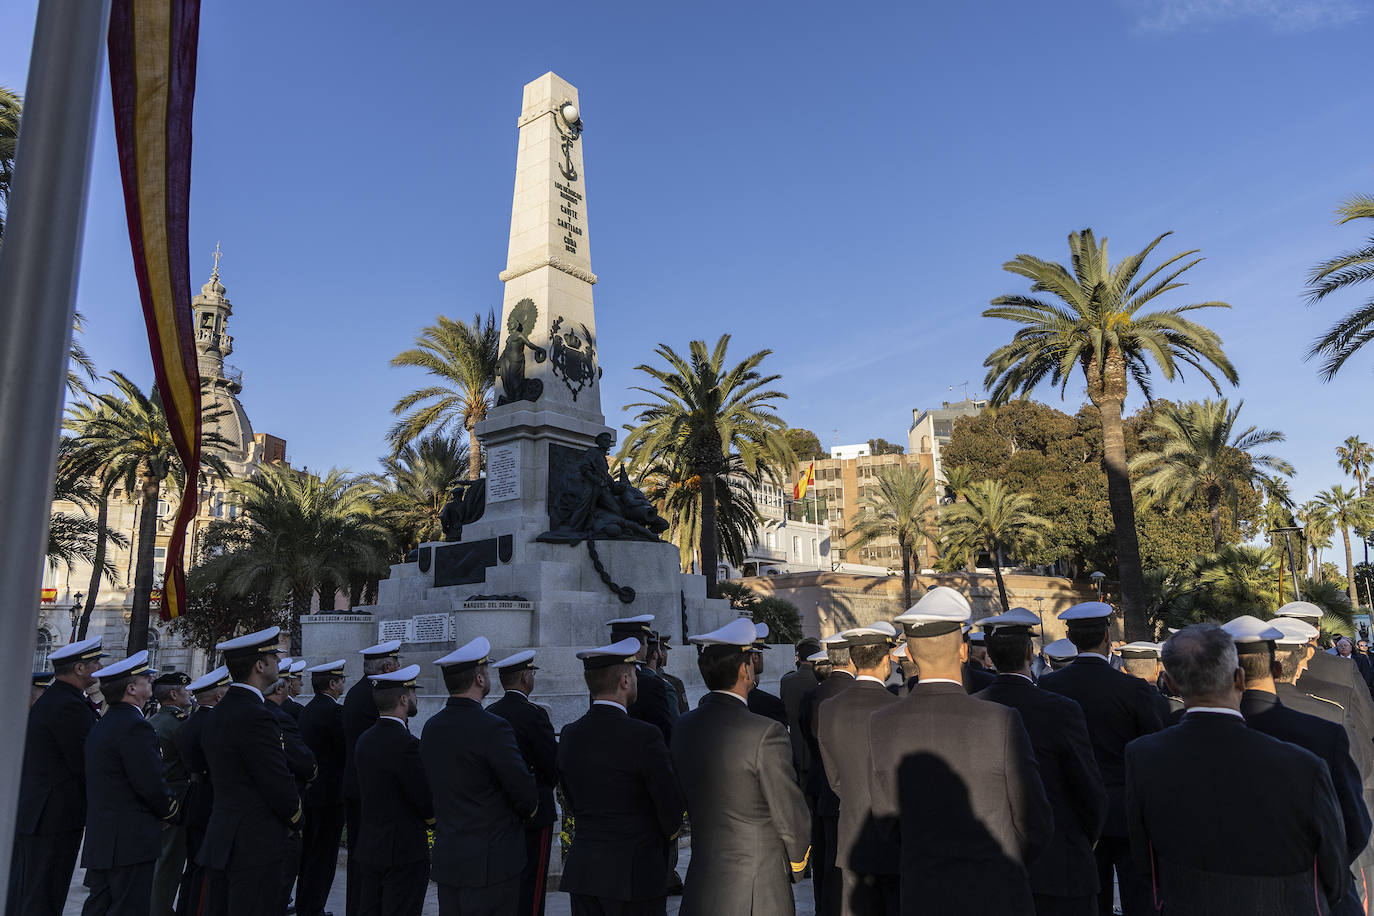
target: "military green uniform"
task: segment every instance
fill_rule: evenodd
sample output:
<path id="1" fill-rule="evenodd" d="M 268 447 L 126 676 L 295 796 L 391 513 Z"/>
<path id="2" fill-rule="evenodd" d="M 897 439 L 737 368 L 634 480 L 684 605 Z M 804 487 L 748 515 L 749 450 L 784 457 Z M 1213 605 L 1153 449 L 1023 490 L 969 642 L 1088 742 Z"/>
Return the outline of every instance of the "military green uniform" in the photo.
<path id="1" fill-rule="evenodd" d="M 161 836 L 161 850 L 154 872 L 150 916 L 173 916 L 174 903 L 186 860 L 186 831 L 182 823 L 175 823 L 163 830 Z M 163 763 L 163 776 L 179 806 L 184 802 L 190 783 L 190 774 L 181 757 L 177 737 L 188 716 L 188 712 L 174 706 L 164 706 L 149 720 L 157 737 Z"/>

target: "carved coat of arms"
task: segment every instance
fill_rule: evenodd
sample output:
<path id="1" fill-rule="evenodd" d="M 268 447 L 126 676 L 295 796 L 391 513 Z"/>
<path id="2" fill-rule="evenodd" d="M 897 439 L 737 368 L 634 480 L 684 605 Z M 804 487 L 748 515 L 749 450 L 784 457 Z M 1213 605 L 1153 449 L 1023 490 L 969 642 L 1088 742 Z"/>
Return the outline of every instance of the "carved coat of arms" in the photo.
<path id="1" fill-rule="evenodd" d="M 579 324 L 581 334 L 570 327 L 566 332 L 560 332 L 566 318 L 559 316 L 551 326 L 550 353 L 549 357 L 553 374 L 562 379 L 576 401 L 579 393 L 596 382 L 601 376 L 601 370 L 598 365 L 594 337 L 585 324 Z"/>

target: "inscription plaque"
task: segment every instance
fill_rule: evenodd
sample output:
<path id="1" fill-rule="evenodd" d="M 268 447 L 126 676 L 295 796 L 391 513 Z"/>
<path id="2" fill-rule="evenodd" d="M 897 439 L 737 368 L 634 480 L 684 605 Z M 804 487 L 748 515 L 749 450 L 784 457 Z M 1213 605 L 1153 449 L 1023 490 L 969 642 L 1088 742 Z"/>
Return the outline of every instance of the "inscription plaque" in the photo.
<path id="1" fill-rule="evenodd" d="M 492 447 L 487 450 L 487 475 L 486 498 L 488 503 L 519 499 L 521 494 L 520 481 L 520 447 L 518 443 L 509 443 Z"/>

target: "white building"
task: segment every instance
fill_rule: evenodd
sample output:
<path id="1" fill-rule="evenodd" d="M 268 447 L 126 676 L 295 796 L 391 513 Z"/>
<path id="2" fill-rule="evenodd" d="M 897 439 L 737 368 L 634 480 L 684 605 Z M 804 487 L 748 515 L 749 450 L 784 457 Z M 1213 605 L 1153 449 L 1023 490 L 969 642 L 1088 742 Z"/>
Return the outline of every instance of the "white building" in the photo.
<path id="1" fill-rule="evenodd" d="M 737 569 L 722 559 L 720 573 L 723 578 L 776 575 L 784 573 L 831 569 L 831 539 L 827 524 L 816 524 L 788 516 L 802 514 L 800 506 L 794 506 L 790 486 L 786 489 L 765 481 L 757 485 L 741 481 L 742 485 L 752 492 L 762 520 L 754 534 L 754 543 L 747 552 L 742 566 Z M 811 507 L 812 493 L 804 501 Z"/>
<path id="2" fill-rule="evenodd" d="M 932 460 L 933 478 L 937 481 L 943 481 L 941 448 L 951 440 L 955 421 L 960 417 L 977 415 L 988 406 L 988 400 L 979 398 L 968 398 L 957 402 L 944 402 L 939 409 L 913 409 L 913 421 L 908 433 L 908 455 L 930 455 Z"/>

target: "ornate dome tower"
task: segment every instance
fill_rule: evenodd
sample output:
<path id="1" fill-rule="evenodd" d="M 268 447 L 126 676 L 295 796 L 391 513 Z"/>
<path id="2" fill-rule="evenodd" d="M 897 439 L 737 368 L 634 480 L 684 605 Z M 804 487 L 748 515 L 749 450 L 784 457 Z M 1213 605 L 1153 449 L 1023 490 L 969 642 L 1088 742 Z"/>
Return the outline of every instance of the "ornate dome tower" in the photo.
<path id="1" fill-rule="evenodd" d="M 225 360 L 233 351 L 233 339 L 228 332 L 228 320 L 233 310 L 218 272 L 218 265 L 222 254 L 217 243 L 212 274 L 192 302 L 200 376 L 209 383 L 203 394 L 206 410 L 221 413 L 219 418 L 206 425 L 236 445 L 226 457 L 231 462 L 248 462 L 252 456 L 254 443 L 252 425 L 236 395 L 242 391 L 242 376 L 240 371 L 226 364 Z"/>

